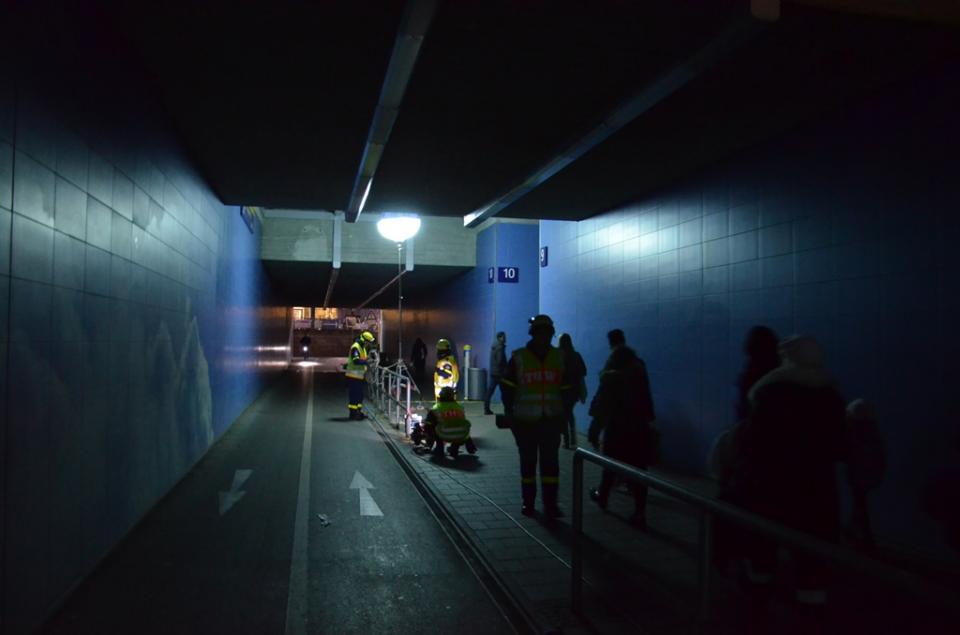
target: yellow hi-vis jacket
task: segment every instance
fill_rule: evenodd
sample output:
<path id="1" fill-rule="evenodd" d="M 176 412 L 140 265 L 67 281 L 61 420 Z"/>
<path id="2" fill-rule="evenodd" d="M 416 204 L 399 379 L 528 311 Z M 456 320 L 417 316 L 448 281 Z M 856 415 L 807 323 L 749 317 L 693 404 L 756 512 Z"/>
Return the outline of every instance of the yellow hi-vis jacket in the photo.
<path id="1" fill-rule="evenodd" d="M 439 400 L 439 392 L 444 387 L 451 387 L 456 389 L 459 381 L 459 374 L 458 365 L 453 355 L 451 354 L 437 360 L 434 377 L 435 398 Z"/>
<path id="2" fill-rule="evenodd" d="M 562 417 L 563 411 L 562 391 L 568 387 L 562 385 L 565 368 L 562 354 L 559 349 L 551 346 L 543 362 L 527 347 L 515 350 L 512 354 L 512 360 L 516 370 L 515 378 L 502 378 L 502 382 L 516 389 L 513 406 L 513 418 L 520 423 L 535 423 L 544 418 L 550 419 Z"/>
<path id="3" fill-rule="evenodd" d="M 351 347 L 348 357 L 345 374 L 348 378 L 359 379 L 361 380 L 365 378 L 366 368 L 366 364 L 368 357 L 365 347 L 358 342 L 354 342 Z"/>
<path id="4" fill-rule="evenodd" d="M 461 443 L 469 440 L 471 424 L 466 418 L 463 407 L 458 402 L 437 402 L 432 409 L 436 426 L 435 431 L 437 438 L 445 442 Z"/>

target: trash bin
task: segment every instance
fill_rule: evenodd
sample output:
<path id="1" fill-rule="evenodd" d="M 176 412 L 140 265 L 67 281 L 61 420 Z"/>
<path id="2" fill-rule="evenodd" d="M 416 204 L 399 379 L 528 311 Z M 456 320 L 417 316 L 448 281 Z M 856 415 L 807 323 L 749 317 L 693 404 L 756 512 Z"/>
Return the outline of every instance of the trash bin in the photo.
<path id="1" fill-rule="evenodd" d="M 466 400 L 478 400 L 482 401 L 485 397 L 486 391 L 486 369 L 480 368 L 467 368 Z"/>

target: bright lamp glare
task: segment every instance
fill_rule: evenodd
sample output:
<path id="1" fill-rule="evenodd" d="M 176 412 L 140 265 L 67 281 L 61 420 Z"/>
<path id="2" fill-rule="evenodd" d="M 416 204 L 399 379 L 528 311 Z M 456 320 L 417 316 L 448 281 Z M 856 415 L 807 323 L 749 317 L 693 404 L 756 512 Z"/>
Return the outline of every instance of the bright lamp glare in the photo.
<path id="1" fill-rule="evenodd" d="M 382 219 L 378 221 L 377 226 L 379 233 L 384 237 L 394 242 L 401 243 L 407 240 L 417 234 L 421 225 L 421 220 L 418 216 L 409 214 L 385 214 Z"/>

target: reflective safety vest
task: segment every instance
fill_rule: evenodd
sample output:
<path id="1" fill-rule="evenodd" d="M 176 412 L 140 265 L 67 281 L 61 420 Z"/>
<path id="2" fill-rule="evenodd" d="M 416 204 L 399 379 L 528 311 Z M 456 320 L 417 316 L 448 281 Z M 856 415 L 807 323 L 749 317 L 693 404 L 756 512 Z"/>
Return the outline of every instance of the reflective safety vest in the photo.
<path id="1" fill-rule="evenodd" d="M 563 405 L 561 393 L 564 370 L 563 356 L 559 349 L 551 346 L 543 362 L 528 348 L 517 349 L 512 354 L 516 371 L 516 389 L 513 408 L 513 418 L 521 422 L 534 423 L 543 418 L 560 418 L 563 413 Z"/>
<path id="2" fill-rule="evenodd" d="M 346 371 L 345 373 L 348 378 L 359 379 L 361 380 L 365 378 L 366 370 L 366 365 L 357 363 L 357 358 L 361 361 L 366 361 L 368 357 L 366 350 L 359 342 L 354 342 L 351 347 L 346 366 Z M 357 350 L 359 353 L 355 360 L 354 350 Z"/>
<path id="3" fill-rule="evenodd" d="M 451 387 L 456 388 L 459 380 L 459 372 L 457 363 L 453 355 L 449 355 L 437 360 L 434 377 L 435 393 L 439 397 L 439 390 L 444 387 Z"/>
<path id="4" fill-rule="evenodd" d="M 445 442 L 452 442 L 457 443 L 464 442 L 469 439 L 471 423 L 466 419 L 463 407 L 458 402 L 438 402 L 432 408 L 436 418 L 436 434 L 439 439 Z"/>

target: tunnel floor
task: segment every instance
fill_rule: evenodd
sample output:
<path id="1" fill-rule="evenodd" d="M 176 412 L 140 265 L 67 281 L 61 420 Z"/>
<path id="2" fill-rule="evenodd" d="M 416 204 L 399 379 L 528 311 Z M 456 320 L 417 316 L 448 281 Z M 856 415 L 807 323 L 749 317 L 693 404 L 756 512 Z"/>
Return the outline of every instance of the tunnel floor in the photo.
<path id="1" fill-rule="evenodd" d="M 263 633 L 336 632 L 510 633 L 515 631 L 369 423 L 349 421 L 341 378 L 304 369 L 290 371 L 259 398 L 183 480 L 154 509 L 67 599 L 41 633 L 178 633 L 195 632 Z"/>

